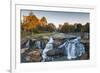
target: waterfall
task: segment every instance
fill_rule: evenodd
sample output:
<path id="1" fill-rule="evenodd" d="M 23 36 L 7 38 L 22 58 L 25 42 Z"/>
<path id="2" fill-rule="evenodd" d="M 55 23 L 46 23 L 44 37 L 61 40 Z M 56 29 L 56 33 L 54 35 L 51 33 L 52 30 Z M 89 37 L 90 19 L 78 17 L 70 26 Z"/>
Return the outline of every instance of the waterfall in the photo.
<path id="1" fill-rule="evenodd" d="M 80 42 L 81 38 L 79 37 L 77 37 L 73 39 L 67 39 L 62 45 L 58 46 L 58 49 L 63 49 L 64 50 L 64 54 L 68 60 L 75 59 L 81 56 L 83 56 L 81 55 L 85 53 L 85 49 L 84 45 Z M 47 52 L 51 50 L 53 50 L 54 47 L 53 46 L 54 41 L 52 37 L 50 37 L 50 38 L 44 49 L 42 53 L 42 58 L 43 58 L 42 62 L 46 61 L 47 58 L 47 61 L 50 57 L 47 56 Z M 51 59 L 52 59 L 52 58 L 51 57 Z"/>
<path id="2" fill-rule="evenodd" d="M 29 42 L 31 41 L 27 40 L 26 47 L 29 48 Z"/>
<path id="3" fill-rule="evenodd" d="M 50 37 L 50 38 L 44 49 L 42 54 L 43 62 L 48 58 L 47 54 L 46 54 L 48 51 L 53 49 L 53 45 L 54 41 L 52 37 Z"/>
<path id="4" fill-rule="evenodd" d="M 76 38 L 71 40 L 69 40 L 65 42 L 57 48 L 62 48 L 63 46 L 65 50 L 65 54 L 67 57 L 67 59 L 70 59 L 68 60 L 76 58 L 80 56 L 85 53 L 85 49 L 84 45 L 80 43 L 81 38 L 79 37 Z"/>
<path id="5" fill-rule="evenodd" d="M 35 44 L 37 48 L 41 49 L 41 42 L 40 41 L 36 41 L 36 43 Z"/>

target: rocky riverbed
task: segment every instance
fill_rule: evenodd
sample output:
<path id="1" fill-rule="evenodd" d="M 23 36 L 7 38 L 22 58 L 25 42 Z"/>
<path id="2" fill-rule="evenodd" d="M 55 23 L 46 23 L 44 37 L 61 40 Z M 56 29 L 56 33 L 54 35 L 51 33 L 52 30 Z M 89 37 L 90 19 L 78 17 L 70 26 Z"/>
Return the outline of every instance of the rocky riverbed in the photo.
<path id="1" fill-rule="evenodd" d="M 47 42 L 48 42 L 49 36 L 52 35 L 52 38 L 53 36 L 55 42 L 54 43 L 54 49 L 47 52 L 47 55 L 52 57 L 54 57 L 46 60 L 47 62 L 52 61 L 71 61 L 69 60 L 68 60 L 66 56 L 63 54 L 64 50 L 59 50 L 56 48 L 67 39 L 72 39 L 78 36 L 81 36 L 82 37 L 81 42 L 85 47 L 85 52 L 86 50 L 85 54 L 84 54 L 81 56 L 74 59 L 70 59 L 73 60 L 88 60 L 89 58 L 89 53 L 90 55 L 89 50 L 90 50 L 89 47 L 89 37 L 88 36 L 90 35 L 83 34 L 85 35 L 82 34 L 78 35 L 80 34 L 76 35 L 72 35 L 72 33 L 70 34 L 57 33 L 55 34 L 55 33 L 48 35 L 46 35 L 46 34 L 42 36 L 41 35 L 41 34 L 37 37 L 37 35 L 28 37 L 29 38 L 25 38 L 21 39 L 21 61 L 22 63 L 35 62 L 41 62 L 42 60 L 42 52 L 44 48 L 45 47 Z M 43 42 L 40 42 L 43 48 L 37 48 L 36 44 L 37 40 L 38 42 L 39 40 Z M 30 44 L 29 46 L 29 42 L 30 38 L 32 40 Z M 41 38 L 38 39 L 39 36 Z"/>

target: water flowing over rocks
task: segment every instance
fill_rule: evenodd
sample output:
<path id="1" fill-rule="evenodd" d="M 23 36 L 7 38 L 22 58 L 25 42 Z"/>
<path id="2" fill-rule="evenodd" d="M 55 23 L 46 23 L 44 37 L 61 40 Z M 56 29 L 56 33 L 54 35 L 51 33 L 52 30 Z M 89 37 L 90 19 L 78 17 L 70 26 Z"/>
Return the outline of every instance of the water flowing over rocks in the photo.
<path id="1" fill-rule="evenodd" d="M 50 38 L 49 36 L 45 36 L 41 38 L 37 39 L 35 38 L 31 38 L 25 39 L 21 41 L 21 62 L 41 62 L 56 61 L 62 61 L 77 60 L 84 60 L 89 59 L 89 44 L 86 40 L 84 43 L 84 39 L 83 41 L 80 36 L 68 35 L 61 33 L 56 33 L 58 34 L 53 34 Z"/>

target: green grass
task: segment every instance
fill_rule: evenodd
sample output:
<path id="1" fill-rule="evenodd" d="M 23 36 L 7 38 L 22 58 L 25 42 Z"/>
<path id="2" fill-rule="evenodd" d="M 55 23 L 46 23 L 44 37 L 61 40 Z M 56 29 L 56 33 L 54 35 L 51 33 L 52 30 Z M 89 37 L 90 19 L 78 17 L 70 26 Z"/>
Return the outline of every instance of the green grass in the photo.
<path id="1" fill-rule="evenodd" d="M 25 32 L 21 32 L 21 38 L 25 38 L 29 36 L 29 37 L 34 38 L 41 38 L 45 36 L 49 37 L 49 36 L 53 35 L 53 32 L 47 32 L 37 33 L 33 33 Z"/>

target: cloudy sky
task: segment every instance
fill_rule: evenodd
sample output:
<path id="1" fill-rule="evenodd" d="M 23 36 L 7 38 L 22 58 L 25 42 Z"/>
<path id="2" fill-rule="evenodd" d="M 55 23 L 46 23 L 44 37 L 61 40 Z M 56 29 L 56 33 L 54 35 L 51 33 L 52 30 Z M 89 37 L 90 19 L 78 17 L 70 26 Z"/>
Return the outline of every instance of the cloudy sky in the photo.
<path id="1" fill-rule="evenodd" d="M 75 12 L 63 12 L 49 11 L 42 11 L 34 10 L 32 11 L 34 15 L 36 15 L 40 20 L 44 15 L 46 18 L 48 23 L 53 23 L 58 27 L 59 24 L 64 24 L 64 22 L 68 22 L 70 24 L 78 23 L 82 23 L 82 25 L 83 25 L 88 22 L 90 21 L 90 14 L 89 13 Z M 24 16 L 28 16 L 30 12 L 30 10 L 21 10 L 21 18 Z"/>

